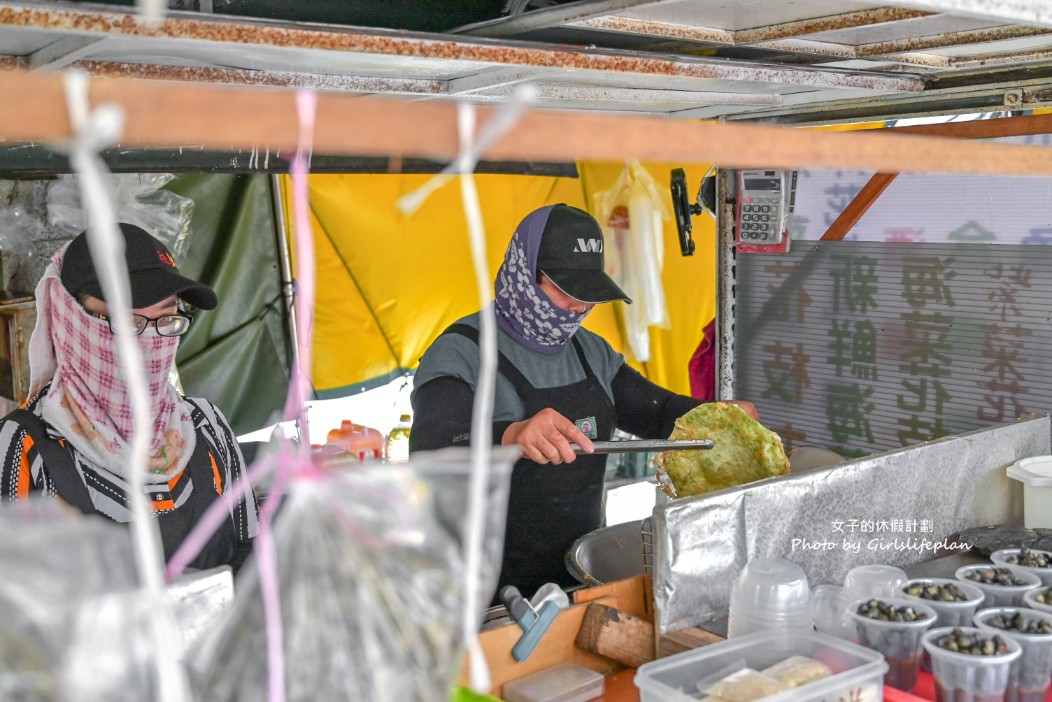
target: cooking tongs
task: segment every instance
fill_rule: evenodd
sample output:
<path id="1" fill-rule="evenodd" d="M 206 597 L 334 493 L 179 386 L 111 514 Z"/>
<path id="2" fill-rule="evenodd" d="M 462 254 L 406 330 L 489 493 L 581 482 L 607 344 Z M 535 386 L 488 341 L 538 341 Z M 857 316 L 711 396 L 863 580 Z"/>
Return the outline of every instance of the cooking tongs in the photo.
<path id="1" fill-rule="evenodd" d="M 684 440 L 680 441 L 664 440 L 629 440 L 625 441 L 592 441 L 596 454 L 646 452 L 677 450 L 688 450 L 711 449 L 714 445 L 713 440 Z M 569 444 L 574 452 L 579 455 L 585 454 L 584 450 L 576 443 Z"/>

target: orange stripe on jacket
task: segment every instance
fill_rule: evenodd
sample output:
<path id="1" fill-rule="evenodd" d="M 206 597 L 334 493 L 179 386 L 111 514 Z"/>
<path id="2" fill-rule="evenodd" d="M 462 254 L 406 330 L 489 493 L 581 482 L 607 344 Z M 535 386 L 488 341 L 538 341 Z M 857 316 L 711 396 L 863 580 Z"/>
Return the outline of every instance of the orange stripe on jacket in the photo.
<path id="1" fill-rule="evenodd" d="M 18 499 L 25 499 L 29 496 L 30 480 L 31 475 L 30 464 L 28 457 L 28 452 L 35 444 L 33 440 L 30 436 L 26 435 L 22 445 L 17 486 L 17 495 Z"/>
<path id="2" fill-rule="evenodd" d="M 221 479 L 217 464 L 211 451 L 209 451 L 209 457 L 213 472 L 215 483 L 215 487 L 219 495 L 223 495 L 223 488 Z"/>

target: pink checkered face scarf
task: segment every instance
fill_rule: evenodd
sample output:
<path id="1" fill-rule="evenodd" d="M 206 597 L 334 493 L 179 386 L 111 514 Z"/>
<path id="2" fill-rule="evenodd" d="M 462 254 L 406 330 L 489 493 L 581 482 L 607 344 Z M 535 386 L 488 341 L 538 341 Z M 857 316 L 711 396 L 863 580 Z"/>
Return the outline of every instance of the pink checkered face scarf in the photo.
<path id="1" fill-rule="evenodd" d="M 110 330 L 107 321 L 90 316 L 56 277 L 47 282 L 51 321 L 51 337 L 55 354 L 56 370 L 45 404 L 45 418 L 55 423 L 73 445 L 95 463 L 119 474 L 126 474 L 133 423 L 129 392 L 120 369 L 117 348 L 117 338 Z M 142 354 L 147 381 L 152 432 L 147 469 L 150 473 L 172 475 L 185 465 L 194 447 L 195 437 L 189 407 L 169 381 L 178 346 L 178 337 L 162 337 L 150 326 L 136 339 Z"/>

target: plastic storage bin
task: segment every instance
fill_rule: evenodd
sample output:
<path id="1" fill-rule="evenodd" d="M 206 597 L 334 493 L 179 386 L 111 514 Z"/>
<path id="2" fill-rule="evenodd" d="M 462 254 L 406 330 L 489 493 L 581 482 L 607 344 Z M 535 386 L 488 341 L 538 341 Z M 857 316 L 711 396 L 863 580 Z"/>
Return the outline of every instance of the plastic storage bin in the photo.
<path id="1" fill-rule="evenodd" d="M 602 695 L 604 691 L 605 680 L 602 674 L 572 663 L 562 663 L 507 683 L 503 686 L 503 699 L 507 702 L 586 702 Z"/>
<path id="2" fill-rule="evenodd" d="M 764 702 L 839 702 L 846 699 L 855 702 L 883 702 L 883 679 L 889 667 L 880 653 L 826 634 L 793 630 L 768 632 L 758 632 L 647 663 L 638 668 L 634 681 L 640 692 L 641 702 L 695 702 L 702 696 L 697 687 L 698 682 L 717 674 L 729 674 L 744 667 L 761 670 L 796 655 L 814 658 L 829 666 L 834 675 L 764 698 Z"/>
<path id="3" fill-rule="evenodd" d="M 1052 527 L 1052 456 L 1039 456 L 1018 460 L 1006 469 L 1006 475 L 1023 483 L 1024 509 L 1024 527 L 1029 528 L 1045 528 Z"/>

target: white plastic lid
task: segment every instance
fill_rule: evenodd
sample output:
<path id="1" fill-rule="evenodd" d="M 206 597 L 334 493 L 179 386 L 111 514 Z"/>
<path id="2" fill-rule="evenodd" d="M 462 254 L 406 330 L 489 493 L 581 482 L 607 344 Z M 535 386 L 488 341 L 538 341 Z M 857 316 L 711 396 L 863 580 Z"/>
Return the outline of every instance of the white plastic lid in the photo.
<path id="1" fill-rule="evenodd" d="M 1035 487 L 1052 487 L 1052 456 L 1036 456 L 1018 460 L 1006 469 L 1006 475 L 1027 485 Z"/>

